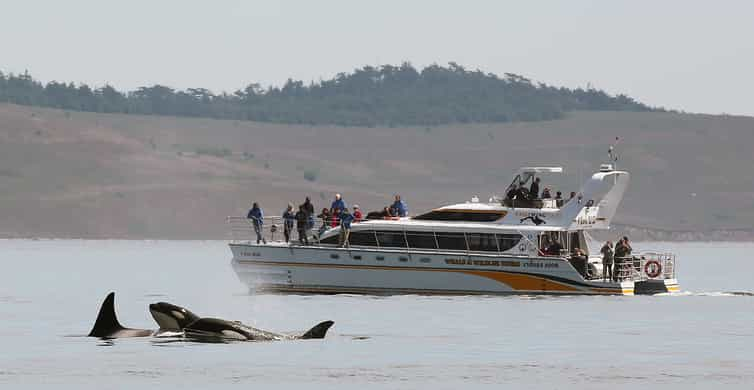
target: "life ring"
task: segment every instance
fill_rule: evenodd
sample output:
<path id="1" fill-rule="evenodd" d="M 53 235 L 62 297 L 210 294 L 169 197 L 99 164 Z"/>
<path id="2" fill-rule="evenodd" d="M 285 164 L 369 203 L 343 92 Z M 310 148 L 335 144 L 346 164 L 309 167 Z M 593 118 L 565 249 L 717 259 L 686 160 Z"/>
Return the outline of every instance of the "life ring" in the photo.
<path id="1" fill-rule="evenodd" d="M 645 263 L 644 270 L 645 274 L 650 278 L 655 278 L 659 276 L 662 272 L 662 266 L 659 261 L 655 260 L 650 260 Z"/>

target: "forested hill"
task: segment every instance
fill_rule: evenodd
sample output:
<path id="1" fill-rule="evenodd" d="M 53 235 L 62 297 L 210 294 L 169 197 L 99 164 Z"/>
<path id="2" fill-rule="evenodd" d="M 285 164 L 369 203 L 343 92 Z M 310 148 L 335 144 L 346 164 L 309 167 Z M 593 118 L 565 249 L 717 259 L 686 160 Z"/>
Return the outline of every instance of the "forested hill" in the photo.
<path id="1" fill-rule="evenodd" d="M 85 85 L 52 81 L 44 85 L 28 74 L 0 74 L 0 102 L 92 112 L 181 116 L 297 124 L 331 124 L 347 126 L 408 125 L 431 125 L 459 123 L 521 122 L 560 119 L 567 112 L 576 110 L 599 111 L 659 111 L 624 95 L 612 96 L 600 90 L 560 88 L 534 82 L 522 76 L 507 73 L 502 77 L 477 70 L 471 71 L 451 62 L 447 67 L 432 65 L 420 70 L 406 63 L 399 66 L 364 67 L 351 73 L 341 73 L 332 79 L 307 84 L 289 79 L 282 87 L 263 88 L 258 84 L 252 84 L 231 94 L 215 94 L 204 88 L 177 90 L 161 85 L 142 87 L 130 92 L 121 92 L 110 86 L 95 88 Z"/>

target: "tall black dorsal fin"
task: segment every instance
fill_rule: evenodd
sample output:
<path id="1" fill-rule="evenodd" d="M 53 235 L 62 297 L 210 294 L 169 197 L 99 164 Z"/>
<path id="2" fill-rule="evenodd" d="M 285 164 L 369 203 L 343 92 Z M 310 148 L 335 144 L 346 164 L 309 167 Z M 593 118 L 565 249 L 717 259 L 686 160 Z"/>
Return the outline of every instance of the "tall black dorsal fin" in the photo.
<path id="1" fill-rule="evenodd" d="M 300 339 L 323 339 L 330 328 L 335 323 L 332 321 L 325 321 L 316 325 L 308 331 L 301 336 L 300 335 Z"/>
<path id="2" fill-rule="evenodd" d="M 115 311 L 114 304 L 114 292 L 110 292 L 103 302 L 94 325 L 88 336 L 93 337 L 110 337 L 114 332 L 125 329 L 118 321 Z"/>

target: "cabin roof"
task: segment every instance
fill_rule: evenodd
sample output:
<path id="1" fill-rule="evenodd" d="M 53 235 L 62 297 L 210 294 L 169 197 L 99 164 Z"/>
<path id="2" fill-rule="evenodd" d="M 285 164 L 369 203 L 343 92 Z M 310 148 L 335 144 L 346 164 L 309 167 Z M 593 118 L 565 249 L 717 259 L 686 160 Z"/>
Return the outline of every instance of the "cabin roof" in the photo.
<path id="1" fill-rule="evenodd" d="M 370 220 L 351 225 L 354 230 L 358 229 L 409 230 L 433 230 L 437 232 L 448 231 L 491 231 L 502 232 L 507 231 L 513 233 L 517 232 L 559 231 L 565 230 L 562 226 L 548 225 L 515 225 L 495 223 L 450 221 L 439 221 L 415 220 L 408 218 L 402 218 L 398 220 Z"/>

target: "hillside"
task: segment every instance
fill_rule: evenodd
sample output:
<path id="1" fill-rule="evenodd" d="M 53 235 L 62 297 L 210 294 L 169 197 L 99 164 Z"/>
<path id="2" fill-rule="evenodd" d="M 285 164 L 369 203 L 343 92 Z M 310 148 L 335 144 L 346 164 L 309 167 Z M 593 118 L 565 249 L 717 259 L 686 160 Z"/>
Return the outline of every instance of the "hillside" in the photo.
<path id="1" fill-rule="evenodd" d="M 563 164 L 571 180 L 551 184 L 565 192 L 576 189 L 586 173 L 596 168 L 615 136 L 622 136 L 620 166 L 633 172 L 633 180 L 617 218 L 618 223 L 658 230 L 700 232 L 739 229 L 749 235 L 754 227 L 754 174 L 751 147 L 754 143 L 754 118 L 698 115 L 655 112 L 571 112 L 563 119 L 548 122 L 404 127 L 377 127 L 299 126 L 238 121 L 76 112 L 0 104 L 0 237 L 175 238 L 207 239 L 226 237 L 224 216 L 244 213 L 253 201 L 259 201 L 270 215 L 278 214 L 288 201 L 300 202 L 305 195 L 311 195 L 317 207 L 325 204 L 336 191 L 368 210 L 382 207 L 395 192 L 403 194 L 413 212 L 479 195 L 482 199 L 503 191 L 520 165 Z"/>
<path id="2" fill-rule="evenodd" d="M 385 65 L 378 67 L 367 66 L 349 73 L 340 73 L 332 79 L 308 83 L 290 79 L 282 86 L 265 88 L 253 83 L 232 93 L 214 93 L 204 87 L 178 90 L 162 85 L 145 86 L 129 92 L 119 91 L 108 85 L 95 89 L 87 85 L 53 81 L 43 84 L 27 73 L 17 75 L 0 73 L 0 102 L 92 112 L 184 116 L 294 124 L 331 124 L 347 126 L 366 126 L 433 125 L 459 123 L 494 123 L 562 119 L 566 113 L 576 110 L 649 111 L 659 110 L 637 102 L 625 95 L 612 96 L 601 90 L 560 88 L 532 81 L 522 76 L 507 73 L 502 77 L 478 70 L 470 71 L 452 62 L 446 67 L 434 65 L 417 70 L 407 62 L 399 66 Z"/>

